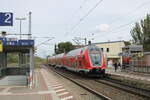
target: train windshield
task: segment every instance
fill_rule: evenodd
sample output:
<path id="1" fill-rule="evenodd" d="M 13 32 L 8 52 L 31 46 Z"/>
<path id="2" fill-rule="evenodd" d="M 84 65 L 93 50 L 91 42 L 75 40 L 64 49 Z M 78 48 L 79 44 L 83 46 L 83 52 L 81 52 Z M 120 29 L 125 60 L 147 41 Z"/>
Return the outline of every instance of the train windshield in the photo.
<path id="1" fill-rule="evenodd" d="M 99 48 L 95 46 L 90 46 L 88 50 L 89 50 L 89 55 L 92 65 L 96 67 L 97 66 L 101 66 L 101 52 L 100 48 Z"/>

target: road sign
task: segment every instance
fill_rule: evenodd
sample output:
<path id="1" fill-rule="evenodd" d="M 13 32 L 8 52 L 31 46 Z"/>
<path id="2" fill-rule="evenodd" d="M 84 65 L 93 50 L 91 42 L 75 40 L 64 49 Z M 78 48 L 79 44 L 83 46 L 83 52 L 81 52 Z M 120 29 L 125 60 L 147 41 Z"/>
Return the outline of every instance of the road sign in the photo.
<path id="1" fill-rule="evenodd" d="M 0 26 L 13 26 L 13 13 L 9 12 L 0 12 Z"/>
<path id="2" fill-rule="evenodd" d="M 1 40 L 0 43 L 0 52 L 3 52 L 3 45 Z"/>

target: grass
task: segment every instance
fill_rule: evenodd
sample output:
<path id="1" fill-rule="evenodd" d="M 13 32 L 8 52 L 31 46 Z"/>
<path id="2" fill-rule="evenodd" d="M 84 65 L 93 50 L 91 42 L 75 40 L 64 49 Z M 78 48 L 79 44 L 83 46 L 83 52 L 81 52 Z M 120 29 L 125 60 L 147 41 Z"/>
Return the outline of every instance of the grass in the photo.
<path id="1" fill-rule="evenodd" d="M 44 63 L 46 60 L 39 57 L 35 57 L 34 59 L 35 63 L 34 62 L 35 66 L 34 64 L 35 68 L 39 68 L 40 64 Z M 8 62 L 7 66 L 10 67 L 17 67 L 18 66 L 18 62 L 17 61 L 13 62 L 14 61 L 8 61 Z"/>

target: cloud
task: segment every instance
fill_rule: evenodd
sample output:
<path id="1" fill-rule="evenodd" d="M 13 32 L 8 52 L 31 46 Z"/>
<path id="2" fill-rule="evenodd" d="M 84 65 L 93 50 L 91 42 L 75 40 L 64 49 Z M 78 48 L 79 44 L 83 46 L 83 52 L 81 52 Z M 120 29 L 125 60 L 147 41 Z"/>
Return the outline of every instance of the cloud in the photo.
<path id="1" fill-rule="evenodd" d="M 107 24 L 102 24 L 97 26 L 96 25 L 96 30 L 100 32 L 104 32 L 108 31 L 109 27 L 109 25 Z"/>
<path id="2" fill-rule="evenodd" d="M 102 24 L 95 26 L 92 30 L 92 32 L 99 33 L 100 32 L 104 32 L 108 31 L 109 27 L 109 25 L 107 24 Z"/>

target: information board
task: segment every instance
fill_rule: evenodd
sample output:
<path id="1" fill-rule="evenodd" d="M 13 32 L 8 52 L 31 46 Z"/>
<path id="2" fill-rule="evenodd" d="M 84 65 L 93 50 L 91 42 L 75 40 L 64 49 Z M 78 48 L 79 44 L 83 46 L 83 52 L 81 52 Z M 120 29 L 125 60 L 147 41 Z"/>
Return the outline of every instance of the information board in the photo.
<path id="1" fill-rule="evenodd" d="M 9 12 L 0 12 L 0 26 L 13 26 L 13 13 Z"/>

